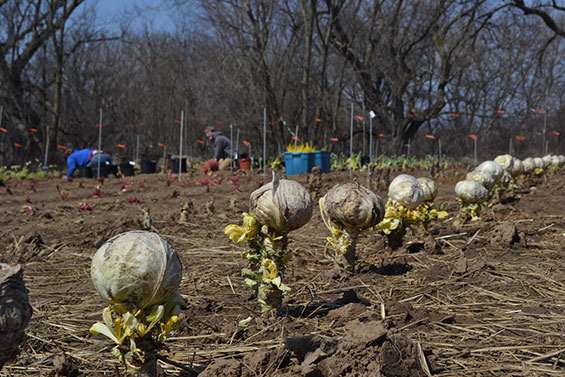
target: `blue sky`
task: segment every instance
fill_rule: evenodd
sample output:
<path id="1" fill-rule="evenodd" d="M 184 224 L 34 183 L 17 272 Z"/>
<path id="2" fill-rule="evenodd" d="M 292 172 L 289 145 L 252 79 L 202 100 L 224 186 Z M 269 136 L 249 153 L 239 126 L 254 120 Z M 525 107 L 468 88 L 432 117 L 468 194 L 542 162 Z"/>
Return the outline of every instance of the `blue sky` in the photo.
<path id="1" fill-rule="evenodd" d="M 147 24 L 154 30 L 165 30 L 171 27 L 171 20 L 167 8 L 167 0 L 98 0 L 97 13 L 102 22 L 116 23 L 125 17 L 132 21 L 134 28 L 142 28 Z"/>

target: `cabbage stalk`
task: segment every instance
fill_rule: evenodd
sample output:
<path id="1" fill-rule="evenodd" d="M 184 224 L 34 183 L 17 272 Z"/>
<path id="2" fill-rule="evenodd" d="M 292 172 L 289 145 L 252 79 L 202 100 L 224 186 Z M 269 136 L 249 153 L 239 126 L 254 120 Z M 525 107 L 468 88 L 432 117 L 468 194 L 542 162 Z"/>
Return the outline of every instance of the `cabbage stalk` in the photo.
<path id="1" fill-rule="evenodd" d="M 233 241 L 239 244 L 246 242 L 250 248 L 243 253 L 248 262 L 248 266 L 242 269 L 242 274 L 247 285 L 254 289 L 264 315 L 280 309 L 282 305 L 283 296 L 289 294 L 290 288 L 281 281 L 291 256 L 287 249 L 288 233 L 305 225 L 311 219 L 313 208 L 313 202 L 309 192 L 302 185 L 295 181 L 277 178 L 273 171 L 273 181 L 254 191 L 250 196 L 250 212 L 243 214 L 243 226 L 232 224 L 226 226 L 224 232 Z"/>
<path id="2" fill-rule="evenodd" d="M 360 233 L 372 228 L 381 221 L 384 215 L 384 206 L 382 200 L 370 190 L 356 183 L 350 183 L 338 184 L 328 191 L 319 201 L 320 210 L 323 221 L 333 235 L 327 239 L 334 249 L 333 259 L 339 272 L 352 275 L 355 271 L 356 245 Z"/>

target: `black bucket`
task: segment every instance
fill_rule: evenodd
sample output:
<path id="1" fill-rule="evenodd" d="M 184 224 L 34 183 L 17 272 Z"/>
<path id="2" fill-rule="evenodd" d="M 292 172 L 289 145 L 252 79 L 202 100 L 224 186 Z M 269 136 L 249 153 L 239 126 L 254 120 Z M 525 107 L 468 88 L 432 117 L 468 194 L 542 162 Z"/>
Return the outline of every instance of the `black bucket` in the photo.
<path id="1" fill-rule="evenodd" d="M 78 178 L 92 178 L 92 171 L 91 167 L 85 166 L 80 166 L 78 169 Z"/>
<path id="2" fill-rule="evenodd" d="M 156 173 L 157 160 L 141 160 L 140 164 L 141 170 L 141 174 L 151 174 Z"/>
<path id="3" fill-rule="evenodd" d="M 125 163 L 122 163 L 119 165 L 120 171 L 123 176 L 133 176 L 135 175 L 133 163 L 129 162 Z"/>
<path id="4" fill-rule="evenodd" d="M 109 166 L 104 165 L 106 164 L 101 164 L 99 174 L 98 173 L 98 165 L 95 165 L 91 166 L 92 174 L 92 178 L 107 177 L 108 175 L 109 170 Z"/>
<path id="5" fill-rule="evenodd" d="M 172 172 L 175 173 L 179 173 L 179 159 L 171 158 L 171 164 Z M 182 158 L 181 161 L 181 167 L 180 171 L 184 173 L 185 172 L 187 172 L 187 162 L 186 158 Z"/>

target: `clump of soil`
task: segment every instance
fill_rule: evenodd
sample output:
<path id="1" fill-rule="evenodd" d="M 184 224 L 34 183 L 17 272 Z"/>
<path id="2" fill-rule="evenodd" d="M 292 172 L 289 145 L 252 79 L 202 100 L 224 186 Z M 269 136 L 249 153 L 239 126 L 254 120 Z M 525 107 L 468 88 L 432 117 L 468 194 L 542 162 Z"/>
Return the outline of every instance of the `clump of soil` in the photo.
<path id="1" fill-rule="evenodd" d="M 513 222 L 505 222 L 499 224 L 495 226 L 491 233 L 489 240 L 490 244 L 507 246 L 511 246 L 517 244 L 523 247 L 526 247 L 526 242 L 524 233 L 519 233 L 516 226 Z"/>
<path id="2" fill-rule="evenodd" d="M 78 367 L 72 360 L 72 359 L 63 354 L 59 354 L 53 358 L 53 365 L 55 370 L 50 374 L 50 377 L 77 377 L 81 375 Z"/>
<path id="3" fill-rule="evenodd" d="M 314 337 L 289 338 L 284 341 L 286 345 L 300 363 L 292 369 L 291 373 L 295 375 L 329 377 L 350 375 L 355 376 L 381 376 L 416 377 L 425 375 L 420 366 L 415 345 L 407 338 L 394 330 L 387 330 L 382 322 L 374 320 L 363 322 L 359 320 L 354 320 L 347 323 L 344 329 L 345 334 L 341 340 L 335 341 Z"/>

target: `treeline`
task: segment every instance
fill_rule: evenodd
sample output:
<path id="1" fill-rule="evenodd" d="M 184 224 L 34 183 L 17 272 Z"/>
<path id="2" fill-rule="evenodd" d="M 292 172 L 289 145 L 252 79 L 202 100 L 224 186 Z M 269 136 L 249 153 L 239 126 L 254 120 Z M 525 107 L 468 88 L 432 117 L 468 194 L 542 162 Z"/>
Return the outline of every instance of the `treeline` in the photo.
<path id="1" fill-rule="evenodd" d="M 533 10 L 550 18 L 526 15 L 521 0 L 412 0 L 408 1 L 320 0 L 194 0 L 163 2 L 162 8 L 171 16 L 166 29 L 160 30 L 150 18 L 142 28 L 134 19 L 145 16 L 143 8 L 129 12 L 118 26 L 104 25 L 105 20 L 96 15 L 95 1 L 78 0 L 0 0 L 0 165 L 19 164 L 25 161 L 61 163 L 63 147 L 97 146 L 101 111 L 103 148 L 119 159 L 156 158 L 164 153 L 178 153 L 181 112 L 184 120 L 183 151 L 197 158 L 209 158 L 211 147 L 204 142 L 203 129 L 210 124 L 239 141 L 239 151 L 248 152 L 241 142 L 249 141 L 252 154 L 263 155 L 263 122 L 267 124 L 267 154 L 272 157 L 284 151 L 292 137 L 337 152 L 349 153 L 350 128 L 353 128 L 353 151 L 368 154 L 370 139 L 374 156 L 378 139 L 378 153 L 426 155 L 439 153 L 456 158 L 471 157 L 476 139 L 480 160 L 510 150 L 520 157 L 565 152 L 561 138 L 565 76 L 563 35 L 559 28 L 563 11 L 556 6 L 541 6 Z"/>

